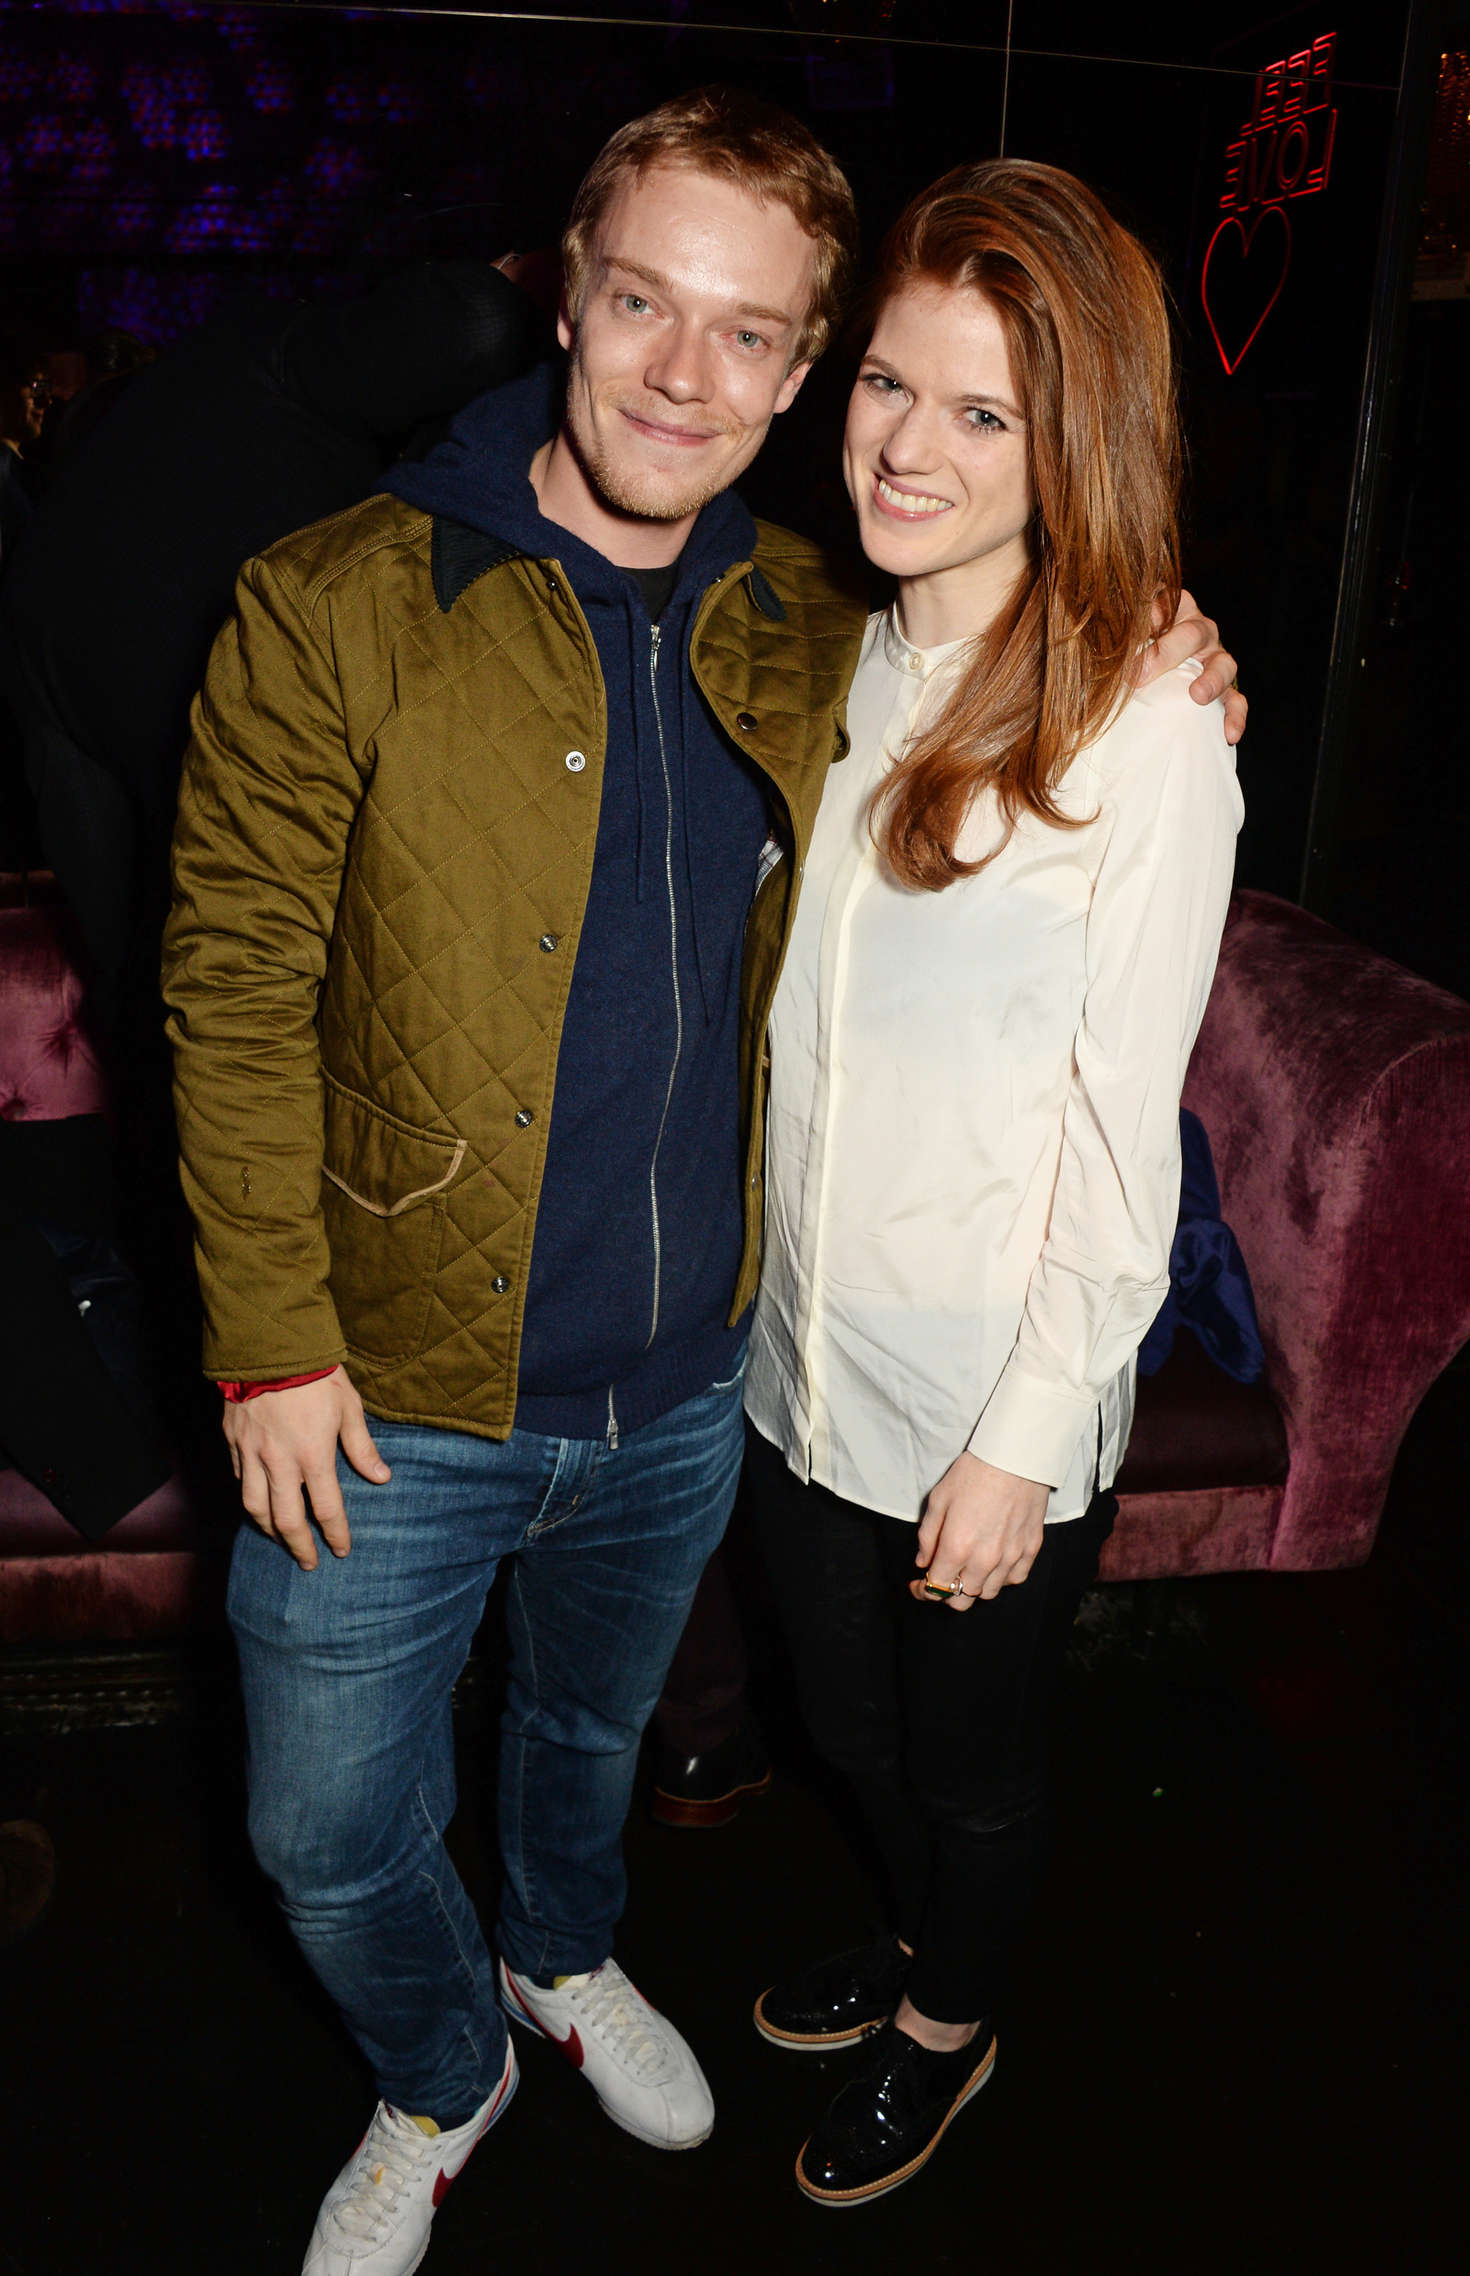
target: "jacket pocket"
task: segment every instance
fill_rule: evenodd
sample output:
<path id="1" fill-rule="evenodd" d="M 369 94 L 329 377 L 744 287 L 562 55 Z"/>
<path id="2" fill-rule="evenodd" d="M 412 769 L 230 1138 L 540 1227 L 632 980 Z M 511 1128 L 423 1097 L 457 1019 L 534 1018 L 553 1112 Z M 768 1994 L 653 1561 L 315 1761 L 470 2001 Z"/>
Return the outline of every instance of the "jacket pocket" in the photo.
<path id="1" fill-rule="evenodd" d="M 462 1163 L 467 1143 L 450 1135 L 422 1131 L 326 1077 L 322 1207 L 331 1258 L 330 1285 L 349 1350 L 376 1364 L 399 1364 L 417 1355 L 423 1342 L 432 1287 L 442 1246 L 447 1190 Z"/>

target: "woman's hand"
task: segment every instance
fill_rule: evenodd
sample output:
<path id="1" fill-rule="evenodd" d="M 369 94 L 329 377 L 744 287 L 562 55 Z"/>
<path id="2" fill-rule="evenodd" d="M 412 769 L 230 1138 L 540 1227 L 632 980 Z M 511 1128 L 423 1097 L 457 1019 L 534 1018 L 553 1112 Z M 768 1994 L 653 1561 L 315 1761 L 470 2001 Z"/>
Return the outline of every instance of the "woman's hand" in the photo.
<path id="1" fill-rule="evenodd" d="M 965 1611 L 976 1598 L 993 1599 L 1003 1586 L 1024 1583 L 1042 1543 L 1049 1487 L 996 1468 L 968 1452 L 960 1454 L 928 1496 L 918 1534 L 917 1565 L 928 1569 L 935 1584 L 946 1588 L 958 1579 L 965 1590 L 946 1597 L 950 1610 Z M 910 1582 L 910 1592 L 920 1603 L 938 1601 L 926 1593 L 923 1578 Z"/>

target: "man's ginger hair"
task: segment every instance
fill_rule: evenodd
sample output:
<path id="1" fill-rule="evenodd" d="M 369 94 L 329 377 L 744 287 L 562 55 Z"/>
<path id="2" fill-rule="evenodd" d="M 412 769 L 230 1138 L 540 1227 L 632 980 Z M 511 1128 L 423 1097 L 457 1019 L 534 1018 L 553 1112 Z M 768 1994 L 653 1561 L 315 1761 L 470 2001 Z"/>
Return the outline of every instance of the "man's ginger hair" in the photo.
<path id="1" fill-rule="evenodd" d="M 730 181 L 762 202 L 784 206 L 813 243 L 813 293 L 790 360 L 794 365 L 820 356 L 839 320 L 856 256 L 858 236 L 854 196 L 840 167 L 798 120 L 773 104 L 739 89 L 711 85 L 679 96 L 619 129 L 603 147 L 579 187 L 561 245 L 567 306 L 574 322 L 581 313 L 598 225 L 626 175 L 640 176 L 655 166 L 678 166 Z"/>

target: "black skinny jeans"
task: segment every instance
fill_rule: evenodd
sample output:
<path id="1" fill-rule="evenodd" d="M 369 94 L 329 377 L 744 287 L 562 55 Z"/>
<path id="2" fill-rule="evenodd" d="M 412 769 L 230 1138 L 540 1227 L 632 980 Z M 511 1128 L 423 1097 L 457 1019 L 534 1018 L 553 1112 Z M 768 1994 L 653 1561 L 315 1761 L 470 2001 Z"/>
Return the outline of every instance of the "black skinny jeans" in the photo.
<path id="1" fill-rule="evenodd" d="M 1046 1746 L 1050 1702 L 1080 1598 L 1093 1578 L 1117 1508 L 1111 1492 L 1098 1494 L 1084 1517 L 1050 1525 L 1028 1579 L 960 1614 L 906 1593 L 915 1572 L 916 1528 L 797 1481 L 770 1443 L 747 1427 L 747 1469 L 756 1521 L 795 1662 L 802 1711 L 815 1746 L 852 1788 L 889 1878 L 895 1929 L 915 1954 L 906 1989 L 916 2009 L 935 2020 L 966 2024 L 993 2015 L 1007 1959 L 1039 1880 L 1048 1834 Z"/>

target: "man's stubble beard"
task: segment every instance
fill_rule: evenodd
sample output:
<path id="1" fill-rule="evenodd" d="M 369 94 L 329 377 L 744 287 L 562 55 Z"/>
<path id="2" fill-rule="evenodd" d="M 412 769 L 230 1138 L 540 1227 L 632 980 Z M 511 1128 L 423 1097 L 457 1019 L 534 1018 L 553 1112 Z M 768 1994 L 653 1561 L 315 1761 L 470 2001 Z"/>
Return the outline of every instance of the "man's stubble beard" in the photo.
<path id="1" fill-rule="evenodd" d="M 599 445 L 595 430 L 585 438 L 577 429 L 572 400 L 576 377 L 574 368 L 569 372 L 565 427 L 568 439 L 585 477 L 604 503 L 615 510 L 639 519 L 673 523 L 697 513 L 731 485 L 743 466 L 724 476 L 706 477 L 673 495 L 663 485 L 643 484 L 619 471 Z M 722 421 L 717 432 L 729 439 L 744 438 L 746 430 Z M 611 416 L 620 415 L 614 406 Z"/>

